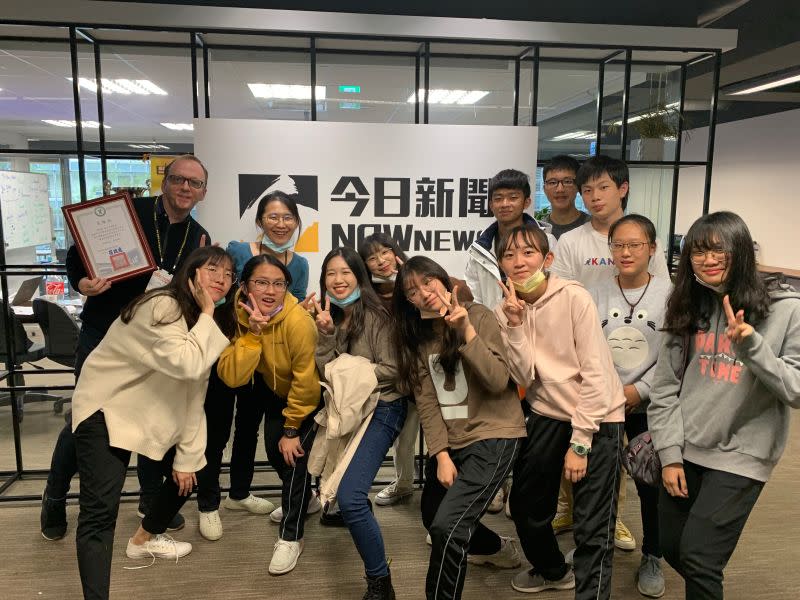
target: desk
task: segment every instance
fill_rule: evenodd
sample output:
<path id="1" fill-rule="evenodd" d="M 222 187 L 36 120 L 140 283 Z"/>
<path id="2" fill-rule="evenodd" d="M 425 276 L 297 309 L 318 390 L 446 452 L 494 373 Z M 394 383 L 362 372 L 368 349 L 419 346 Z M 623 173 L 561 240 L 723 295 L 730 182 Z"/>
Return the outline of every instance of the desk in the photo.
<path id="1" fill-rule="evenodd" d="M 79 322 L 78 316 L 82 309 L 82 302 L 79 298 L 75 299 L 68 298 L 59 300 L 53 297 L 43 296 L 42 299 L 53 301 L 60 306 L 75 320 Z M 12 310 L 22 324 L 33 324 L 37 323 L 36 319 L 34 315 L 32 306 L 12 306 Z"/>

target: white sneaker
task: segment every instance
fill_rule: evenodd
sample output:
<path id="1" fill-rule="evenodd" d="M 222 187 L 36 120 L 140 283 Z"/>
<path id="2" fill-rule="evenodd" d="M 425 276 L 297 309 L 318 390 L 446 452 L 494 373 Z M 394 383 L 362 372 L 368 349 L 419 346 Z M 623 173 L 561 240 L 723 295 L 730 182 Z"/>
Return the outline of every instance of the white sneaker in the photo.
<path id="1" fill-rule="evenodd" d="M 375 495 L 375 504 L 381 506 L 386 506 L 395 504 L 407 497 L 412 495 L 414 490 L 413 487 L 400 487 L 397 480 L 393 482 Z"/>
<path id="2" fill-rule="evenodd" d="M 173 559 L 177 562 L 179 558 L 188 555 L 192 550 L 192 545 L 187 542 L 182 542 L 174 540 L 171 536 L 163 534 L 157 534 L 142 545 L 136 545 L 129 539 L 126 550 L 127 557 L 135 559 L 148 558 L 156 558 Z"/>
<path id="3" fill-rule="evenodd" d="M 306 516 L 314 514 L 322 510 L 322 505 L 316 493 L 313 493 L 308 505 Z M 276 523 L 280 523 L 283 518 L 283 513 L 282 506 L 280 506 L 270 513 L 270 520 Z"/>
<path id="4" fill-rule="evenodd" d="M 636 547 L 636 543 L 635 539 L 630 531 L 620 519 L 617 519 L 616 523 L 615 532 L 614 543 L 616 547 L 621 550 L 630 551 L 634 550 Z"/>
<path id="5" fill-rule="evenodd" d="M 206 512 L 199 512 L 199 529 L 202 536 L 209 541 L 215 541 L 220 539 L 223 534 L 223 528 L 218 510 Z"/>
<path id="6" fill-rule="evenodd" d="M 268 568 L 269 573 L 273 575 L 279 575 L 287 573 L 291 571 L 295 568 L 297 561 L 304 548 L 304 542 L 302 539 L 298 541 L 290 541 L 278 539 L 274 546 L 273 555 Z"/>
<path id="7" fill-rule="evenodd" d="M 426 536 L 426 541 L 427 545 L 431 546 L 432 544 L 432 540 L 429 532 Z"/>
<path id="8" fill-rule="evenodd" d="M 518 568 L 521 564 L 521 560 L 513 539 L 509 537 L 505 537 L 501 536 L 501 549 L 492 555 L 478 555 L 468 554 L 467 562 L 471 564 L 478 565 L 488 564 L 500 568 Z"/>
<path id="9" fill-rule="evenodd" d="M 275 505 L 268 500 L 250 494 L 247 498 L 240 500 L 231 499 L 228 495 L 221 504 L 226 508 L 232 510 L 245 510 L 254 514 L 267 514 L 275 511 Z"/>

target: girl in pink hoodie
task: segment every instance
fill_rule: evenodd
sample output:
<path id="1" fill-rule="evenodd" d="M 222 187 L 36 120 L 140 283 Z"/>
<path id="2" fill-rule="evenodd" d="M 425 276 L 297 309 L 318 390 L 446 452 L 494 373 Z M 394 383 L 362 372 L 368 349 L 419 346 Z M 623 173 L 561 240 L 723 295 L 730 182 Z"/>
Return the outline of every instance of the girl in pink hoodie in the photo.
<path id="1" fill-rule="evenodd" d="M 514 590 L 531 593 L 551 589 L 576 589 L 575 599 L 609 599 L 620 466 L 619 454 L 622 446 L 625 397 L 590 294 L 578 282 L 561 279 L 546 271 L 554 261 L 545 235 L 536 227 L 524 225 L 510 230 L 500 241 L 500 265 L 507 278 L 503 287 L 504 301 L 495 308 L 508 352 L 510 373 L 515 382 L 527 389 L 523 407 L 526 417 L 527 437 L 515 465 L 510 501 L 511 511 L 523 551 L 533 568 L 517 574 L 512 580 Z M 566 564 L 550 524 L 555 516 L 561 473 L 574 484 L 574 535 L 576 546 L 573 568 Z"/>

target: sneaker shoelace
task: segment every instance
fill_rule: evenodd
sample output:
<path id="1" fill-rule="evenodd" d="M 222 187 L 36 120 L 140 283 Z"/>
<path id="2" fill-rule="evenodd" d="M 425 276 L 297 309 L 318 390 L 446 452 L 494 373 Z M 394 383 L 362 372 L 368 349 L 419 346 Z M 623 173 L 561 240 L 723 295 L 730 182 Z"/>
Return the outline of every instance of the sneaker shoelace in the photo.
<path id="1" fill-rule="evenodd" d="M 166 534 L 158 534 L 146 542 L 145 545 L 146 549 L 152 560 L 150 564 L 131 567 L 122 567 L 126 570 L 135 570 L 148 568 L 154 565 L 156 560 L 156 556 L 149 548 L 150 542 L 164 541 L 171 544 L 176 557 L 176 565 L 179 559 L 177 549 L 177 544 L 173 537 Z"/>

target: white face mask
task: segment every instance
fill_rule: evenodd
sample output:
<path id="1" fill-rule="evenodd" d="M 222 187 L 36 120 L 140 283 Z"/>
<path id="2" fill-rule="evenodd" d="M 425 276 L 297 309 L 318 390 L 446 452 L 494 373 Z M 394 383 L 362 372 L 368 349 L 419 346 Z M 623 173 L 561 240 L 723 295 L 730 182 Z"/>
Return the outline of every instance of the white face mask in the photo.
<path id="1" fill-rule="evenodd" d="M 725 293 L 727 288 L 726 282 L 723 281 L 720 285 L 713 285 L 708 283 L 704 281 L 699 277 L 695 273 L 694 275 L 695 279 L 700 285 L 709 289 L 720 295 Z"/>
<path id="2" fill-rule="evenodd" d="M 396 272 L 386 277 L 385 277 L 374 274 L 371 275 L 371 279 L 373 283 L 386 283 L 395 282 L 397 274 Z"/>

